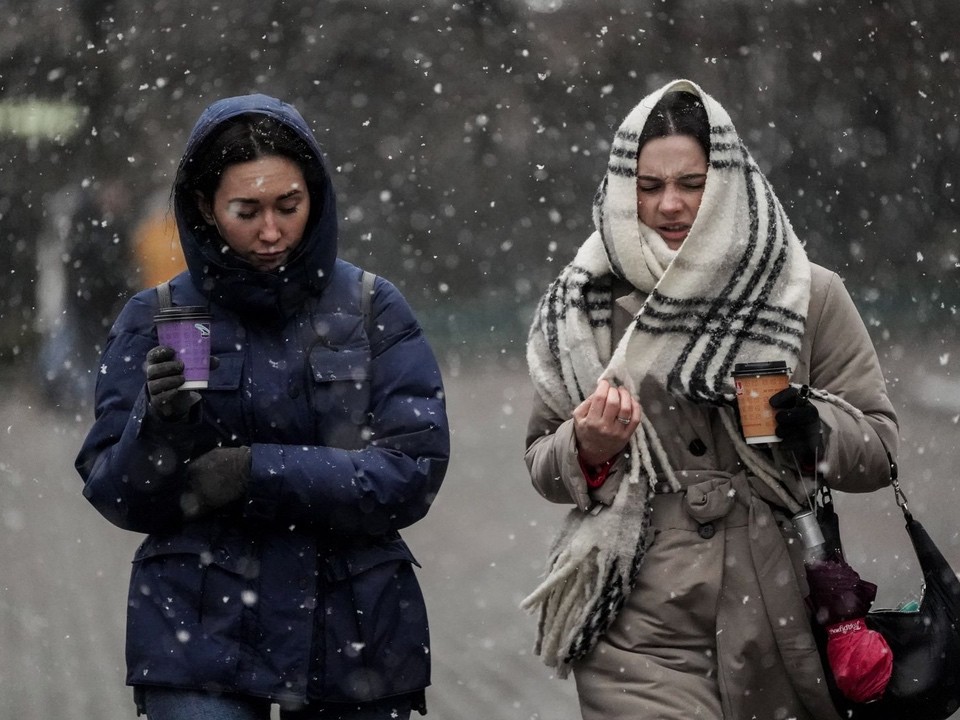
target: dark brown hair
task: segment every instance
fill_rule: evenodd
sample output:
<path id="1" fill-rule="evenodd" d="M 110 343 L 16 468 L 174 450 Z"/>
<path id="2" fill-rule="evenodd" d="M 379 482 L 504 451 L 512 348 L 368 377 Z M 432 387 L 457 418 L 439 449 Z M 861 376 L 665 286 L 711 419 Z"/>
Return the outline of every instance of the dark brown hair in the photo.
<path id="1" fill-rule="evenodd" d="M 651 139 L 675 135 L 687 135 L 693 137 L 701 145 L 708 160 L 710 155 L 710 126 L 703 103 L 696 95 L 685 91 L 673 91 L 664 94 L 653 108 L 645 124 L 638 141 L 638 151 Z"/>
<path id="2" fill-rule="evenodd" d="M 173 192 L 183 200 L 184 210 L 191 215 L 191 224 L 202 225 L 199 213 L 194 218 L 195 198 L 197 192 L 211 202 L 226 169 L 232 165 L 268 156 L 280 156 L 294 161 L 302 171 L 312 197 L 322 201 L 322 193 L 316 192 L 324 183 L 322 165 L 306 142 L 291 128 L 275 118 L 263 114 L 248 113 L 227 120 L 188 157 L 184 157 L 178 169 Z M 311 215 L 322 210 L 318 207 L 311 209 Z"/>

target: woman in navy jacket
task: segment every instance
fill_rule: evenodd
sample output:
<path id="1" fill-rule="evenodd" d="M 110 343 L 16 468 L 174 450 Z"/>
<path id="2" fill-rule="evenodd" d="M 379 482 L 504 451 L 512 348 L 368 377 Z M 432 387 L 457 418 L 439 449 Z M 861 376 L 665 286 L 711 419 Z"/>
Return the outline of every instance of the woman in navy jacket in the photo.
<path id="1" fill-rule="evenodd" d="M 147 534 L 134 559 L 128 604 L 127 683 L 134 686 L 138 709 L 154 720 L 206 717 L 267 718 L 273 702 L 290 718 L 407 718 L 413 708 L 425 713 L 423 689 L 429 684 L 429 640 L 424 602 L 412 567 L 416 562 L 397 531 L 423 518 L 439 489 L 448 463 L 449 437 L 441 379 L 435 358 L 405 300 L 393 285 L 337 258 L 337 221 L 334 192 L 314 136 L 295 108 L 261 94 L 219 100 L 205 110 L 191 133 L 174 185 L 174 208 L 188 269 L 169 283 L 172 305 L 206 305 L 212 314 L 212 367 L 209 387 L 199 392 L 182 389 L 183 367 L 170 348 L 159 346 L 154 321 L 162 294 L 153 288 L 132 297 L 115 321 L 101 363 L 96 393 L 96 420 L 76 460 L 87 498 L 107 519 L 122 528 Z"/>

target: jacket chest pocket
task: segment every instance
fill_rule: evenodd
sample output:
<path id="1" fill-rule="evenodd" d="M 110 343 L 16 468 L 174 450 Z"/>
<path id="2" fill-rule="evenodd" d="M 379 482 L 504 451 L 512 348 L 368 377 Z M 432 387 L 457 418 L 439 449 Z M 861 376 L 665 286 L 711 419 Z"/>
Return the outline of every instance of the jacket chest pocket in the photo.
<path id="1" fill-rule="evenodd" d="M 218 361 L 217 366 L 211 370 L 208 388 L 202 392 L 206 408 L 205 419 L 216 426 L 218 435 L 224 438 L 245 437 L 244 410 L 240 391 L 244 366 L 244 358 L 242 354 L 234 352 L 215 353 Z"/>
<path id="2" fill-rule="evenodd" d="M 369 424 L 370 398 L 370 350 L 368 346 L 338 348 L 318 343 L 310 350 L 307 360 L 311 409 L 315 416 L 319 434 L 326 445 L 347 449 L 360 449 L 368 443 L 363 429 Z"/>

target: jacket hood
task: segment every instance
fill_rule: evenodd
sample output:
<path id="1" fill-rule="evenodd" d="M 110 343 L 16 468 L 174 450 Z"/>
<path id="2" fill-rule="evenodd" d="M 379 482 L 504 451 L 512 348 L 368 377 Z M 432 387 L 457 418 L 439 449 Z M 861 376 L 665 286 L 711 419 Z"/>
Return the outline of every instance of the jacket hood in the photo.
<path id="1" fill-rule="evenodd" d="M 194 284 L 211 301 L 243 314 L 253 314 L 268 322 L 288 317 L 311 295 L 319 294 L 328 283 L 336 260 L 338 231 L 334 191 L 322 157 L 322 149 L 302 116 L 294 107 L 275 98 L 260 93 L 222 99 L 212 104 L 203 111 L 192 130 L 180 163 L 181 168 L 191 161 L 206 140 L 212 137 L 225 122 L 243 114 L 260 114 L 276 119 L 294 131 L 312 151 L 317 172 L 307 179 L 311 203 L 310 215 L 300 244 L 286 266 L 280 270 L 267 272 L 256 270 L 231 253 L 223 251 L 223 242 L 215 228 L 197 220 L 196 200 L 178 185 L 175 189 L 174 208 L 178 230 L 188 269 Z"/>

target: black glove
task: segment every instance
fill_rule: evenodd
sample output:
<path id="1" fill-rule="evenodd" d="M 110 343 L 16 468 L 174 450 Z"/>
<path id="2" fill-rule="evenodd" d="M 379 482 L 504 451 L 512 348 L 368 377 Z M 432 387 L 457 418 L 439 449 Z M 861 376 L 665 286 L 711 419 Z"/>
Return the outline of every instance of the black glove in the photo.
<path id="1" fill-rule="evenodd" d="M 782 448 L 793 453 L 803 470 L 812 471 L 821 442 L 821 423 L 819 413 L 816 407 L 806 396 L 806 386 L 801 390 L 791 386 L 771 396 L 769 404 L 777 411 L 775 415 L 776 426 L 776 435 L 782 439 Z"/>
<path id="2" fill-rule="evenodd" d="M 250 477 L 251 451 L 248 446 L 230 448 L 215 448 L 189 462 L 187 467 L 189 491 L 183 502 L 184 512 L 189 516 L 200 515 L 207 511 L 219 508 L 244 496 Z"/>
<path id="3" fill-rule="evenodd" d="M 166 346 L 157 346 L 148 352 L 146 358 L 147 393 L 151 407 L 160 418 L 170 421 L 181 420 L 185 418 L 193 406 L 201 400 L 200 395 L 193 391 L 179 389 L 185 382 L 183 362 L 176 358 L 174 349 Z"/>

